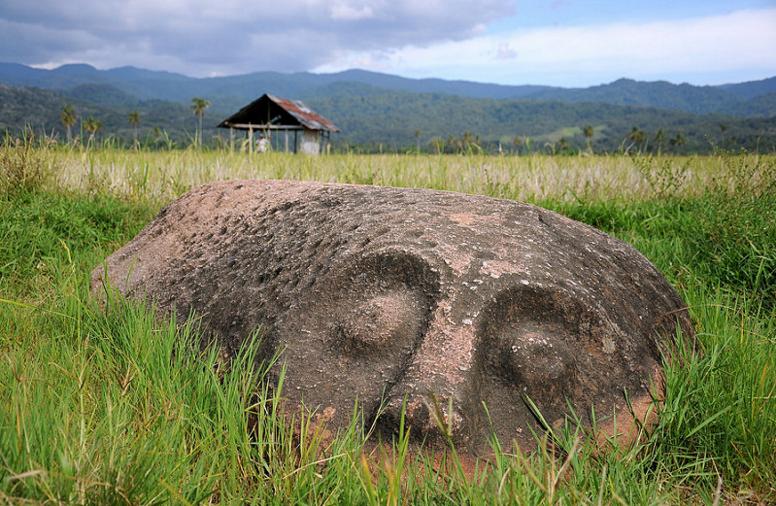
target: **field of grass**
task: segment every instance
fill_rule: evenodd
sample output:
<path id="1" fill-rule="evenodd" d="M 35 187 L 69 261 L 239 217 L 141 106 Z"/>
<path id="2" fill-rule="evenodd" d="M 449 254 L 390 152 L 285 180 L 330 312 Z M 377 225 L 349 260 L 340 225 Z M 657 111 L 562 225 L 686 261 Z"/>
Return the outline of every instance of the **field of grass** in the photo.
<path id="1" fill-rule="evenodd" d="M 548 157 L 345 155 L 315 158 L 274 154 L 253 157 L 222 152 L 72 151 L 23 145 L 0 147 L 0 502 L 130 503 L 229 503 L 396 504 L 400 503 L 635 504 L 749 502 L 776 502 L 776 168 L 776 157 L 728 155 L 689 158 L 600 156 Z M 363 457 L 364 431 L 357 422 L 332 443 L 305 429 L 310 417 L 302 414 L 292 420 L 279 415 L 279 395 L 263 389 L 262 368 L 252 366 L 257 339 L 249 343 L 235 362 L 225 369 L 215 350 L 200 350 L 194 324 L 157 319 L 145 307 L 112 297 L 102 308 L 88 295 L 89 273 L 111 252 L 135 235 L 162 206 L 198 183 L 227 178 L 287 178 L 444 189 L 529 201 L 591 224 L 634 245 L 657 265 L 687 301 L 698 335 L 699 353 L 681 345 L 683 359 L 667 366 L 667 391 L 658 426 L 635 446 L 624 448 L 577 441 L 572 426 L 556 436 L 556 452 L 538 440 L 536 453 L 516 454 L 501 451 L 473 477 L 464 475 L 452 450 L 446 465 L 434 467 L 425 456 L 406 452 L 406 433 L 380 454 Z"/>

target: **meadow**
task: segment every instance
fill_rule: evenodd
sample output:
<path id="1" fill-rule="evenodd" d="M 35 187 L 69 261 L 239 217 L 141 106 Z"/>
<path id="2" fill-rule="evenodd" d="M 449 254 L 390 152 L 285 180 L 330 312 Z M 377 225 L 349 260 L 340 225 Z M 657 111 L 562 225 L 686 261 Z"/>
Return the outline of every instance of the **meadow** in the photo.
<path id="1" fill-rule="evenodd" d="M 84 150 L 9 141 L 0 150 L 0 503 L 146 504 L 157 503 L 456 504 L 557 504 L 776 503 L 776 156 L 720 153 L 704 157 L 635 156 L 339 155 L 308 157 L 273 153 L 253 156 L 223 151 Z M 467 477 L 452 447 L 444 464 L 435 466 L 425 455 L 407 452 L 407 430 L 401 430 L 391 447 L 365 457 L 366 428 L 357 421 L 331 443 L 309 427 L 310 415 L 279 416 L 282 390 L 268 390 L 262 380 L 266 365 L 253 361 L 260 335 L 252 336 L 236 360 L 225 368 L 214 349 L 200 349 L 197 324 L 158 318 L 149 308 L 111 296 L 102 306 L 89 295 L 89 272 L 109 254 L 140 231 L 164 205 L 191 188 L 207 181 L 236 178 L 279 178 L 444 189 L 530 202 L 593 225 L 635 246 L 663 272 L 687 302 L 698 335 L 695 347 L 678 335 L 680 359 L 666 365 L 666 398 L 656 428 L 628 447 L 582 439 L 573 424 L 538 439 L 535 453 L 512 452 L 494 441 L 495 458 Z"/>

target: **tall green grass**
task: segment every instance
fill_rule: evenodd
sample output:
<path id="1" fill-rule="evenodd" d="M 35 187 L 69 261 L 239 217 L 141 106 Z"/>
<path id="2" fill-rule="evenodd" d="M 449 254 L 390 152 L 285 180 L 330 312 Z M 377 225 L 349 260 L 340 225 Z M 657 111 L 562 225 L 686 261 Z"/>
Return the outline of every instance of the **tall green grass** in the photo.
<path id="1" fill-rule="evenodd" d="M 95 153 L 92 184 L 62 185 L 72 152 L 31 151 L 47 169 L 35 184 L 0 190 L 0 500 L 78 503 L 354 503 L 653 504 L 689 502 L 776 501 L 776 309 L 774 305 L 774 192 L 763 159 L 712 159 L 716 183 L 710 176 L 704 189 L 659 195 L 642 175 L 643 194 L 626 196 L 594 188 L 585 193 L 558 186 L 531 199 L 631 242 L 649 257 L 681 291 L 697 327 L 699 352 L 680 345 L 680 358 L 666 368 L 667 393 L 657 427 L 633 448 L 597 447 L 590 441 L 578 442 L 573 425 L 560 432 L 551 451 L 541 439 L 531 455 L 501 451 L 473 476 L 465 474 L 452 451 L 445 466 L 435 465 L 428 455 L 408 452 L 406 430 L 402 430 L 392 446 L 379 449 L 365 443 L 365 429 L 356 418 L 349 429 L 332 441 L 311 427 L 309 414 L 280 417 L 282 389 L 270 389 L 263 379 L 265 366 L 256 367 L 253 359 L 260 336 L 250 340 L 234 363 L 225 363 L 216 348 L 201 349 L 196 320 L 160 319 L 149 309 L 111 295 L 101 307 L 89 293 L 89 273 L 105 256 L 136 233 L 162 205 L 190 183 L 167 180 L 153 164 L 116 186 L 108 169 L 156 154 Z M 420 157 L 396 158 L 376 157 L 368 163 L 385 167 L 371 182 L 395 182 L 456 189 L 462 160 L 499 164 L 500 158 Z M 366 174 L 361 157 L 321 166 L 314 159 L 281 159 L 299 176 L 334 174 L 337 180 L 353 180 Z M 482 193 L 513 198 L 520 194 L 519 178 L 496 180 L 481 173 L 466 184 Z M 541 163 L 536 172 L 556 170 L 554 164 L 583 167 L 587 157 L 569 162 L 543 158 L 511 164 Z M 640 162 L 619 158 L 598 163 L 642 174 L 636 163 L 664 163 L 663 159 Z M 753 175 L 737 182 L 733 164 L 747 164 Z M 759 181 L 755 188 L 744 190 L 744 179 Z M 189 170 L 179 164 L 165 170 Z"/>

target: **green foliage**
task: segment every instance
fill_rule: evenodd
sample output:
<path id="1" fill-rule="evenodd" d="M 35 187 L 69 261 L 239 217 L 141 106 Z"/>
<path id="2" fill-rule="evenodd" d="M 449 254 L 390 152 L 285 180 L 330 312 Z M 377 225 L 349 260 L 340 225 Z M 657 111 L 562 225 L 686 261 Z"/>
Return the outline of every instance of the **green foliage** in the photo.
<path id="1" fill-rule="evenodd" d="M 697 324 L 700 354 L 692 353 L 689 346 L 681 352 L 676 364 L 668 369 L 666 377 L 666 403 L 663 409 L 664 417 L 657 432 L 652 435 L 654 455 L 646 455 L 654 467 L 681 469 L 687 473 L 687 481 L 704 481 L 709 491 L 717 486 L 719 479 L 729 492 L 733 483 L 738 482 L 739 494 L 751 494 L 751 490 L 769 491 L 758 500 L 765 502 L 776 500 L 776 454 L 772 450 L 776 441 L 775 407 L 773 401 L 776 390 L 776 351 L 776 309 L 765 310 L 756 299 L 750 299 L 743 290 L 731 295 L 724 295 L 719 290 L 696 287 L 683 293 Z M 663 460 L 654 456 L 663 455 Z"/>
<path id="2" fill-rule="evenodd" d="M 333 137 L 334 147 L 340 151 L 379 152 L 401 152 L 414 151 L 458 153 L 498 152 L 499 142 L 507 153 L 548 152 L 576 153 L 581 151 L 618 152 L 623 150 L 680 153 L 707 153 L 719 148 L 757 152 L 776 152 L 776 117 L 738 118 L 716 114 L 701 116 L 686 112 L 601 103 L 471 98 L 450 95 L 392 91 L 351 83 L 338 83 L 303 97 L 308 105 L 333 121 L 343 131 Z M 0 86 L 0 128 L 16 133 L 29 126 L 36 131 L 66 133 L 58 114 L 67 104 L 74 104 L 82 118 L 92 118 L 102 123 L 102 131 L 126 145 L 134 144 L 135 136 L 147 148 L 164 149 L 193 144 L 217 146 L 215 122 L 204 119 L 204 104 L 210 101 L 191 102 L 191 108 L 184 103 L 163 101 L 128 101 L 121 94 L 66 95 L 46 90 Z M 225 118 L 245 103 L 214 98 L 207 117 Z M 140 128 L 126 121 L 131 112 L 139 112 L 144 119 Z M 533 144 L 519 145 L 502 141 L 516 137 L 533 139 Z M 585 136 L 585 128 L 594 125 L 593 136 Z M 197 123 L 192 126 L 191 113 L 196 115 Z M 85 129 L 90 124 L 83 120 L 81 126 Z M 720 122 L 728 127 L 720 132 Z"/>
<path id="3" fill-rule="evenodd" d="M 68 143 L 72 142 L 72 128 L 75 124 L 77 120 L 77 116 L 74 107 L 70 104 L 66 104 L 62 109 L 60 116 L 60 120 L 63 126 L 65 127 L 67 135 L 67 141 Z"/>
<path id="4" fill-rule="evenodd" d="M 195 145 L 200 146 L 202 145 L 202 123 L 206 109 L 210 107 L 210 101 L 200 97 L 196 97 L 192 99 L 191 108 L 194 114 L 198 120 L 198 127 L 196 132 L 195 141 Z"/>
<path id="5" fill-rule="evenodd" d="M 250 423 L 263 430 L 273 412 L 260 406 L 248 408 L 263 374 L 254 361 L 258 341 L 252 341 L 228 367 L 220 362 L 217 348 L 199 349 L 199 335 L 191 322 L 178 328 L 173 321 L 160 325 L 146 308 L 110 298 L 104 311 L 88 298 L 78 271 L 61 263 L 55 278 L 61 297 L 39 312 L 32 306 L 18 308 L 19 316 L 3 334 L 0 347 L 10 351 L 0 374 L 0 498 L 84 504 L 142 503 L 167 502 L 197 504 L 219 494 L 225 501 L 248 480 L 259 481 L 265 470 L 240 457 L 261 454 L 252 444 Z M 44 368 L 30 365 L 30 357 L 49 365 Z M 269 397 L 273 410 L 279 403 Z M 291 438 L 291 430 L 282 433 Z"/>
<path id="6" fill-rule="evenodd" d="M 666 157 L 646 155 L 636 155 L 631 157 L 634 164 L 655 194 L 659 197 L 664 197 L 677 194 L 682 190 L 687 181 L 688 174 L 692 160 L 688 159 L 680 161 Z"/>
<path id="7" fill-rule="evenodd" d="M 711 196 L 703 202 L 696 202 L 688 211 L 701 217 L 695 227 L 689 227 L 685 232 L 695 254 L 694 261 L 705 269 L 709 277 L 724 285 L 736 286 L 748 290 L 754 296 L 760 296 L 767 307 L 776 307 L 776 192 L 742 195 L 731 198 Z"/>
<path id="8" fill-rule="evenodd" d="M 66 138 L 67 128 L 62 122 L 61 113 L 65 107 L 70 106 L 77 112 L 77 116 L 81 118 L 80 127 L 85 131 L 85 120 L 90 117 L 101 122 L 103 131 L 120 139 L 127 144 L 133 141 L 136 128 L 126 120 L 132 111 L 138 111 L 144 121 L 137 130 L 139 140 L 148 147 L 167 148 L 167 144 L 155 142 L 153 132 L 156 127 L 176 143 L 181 143 L 189 138 L 191 112 L 184 105 L 170 102 L 156 101 L 137 103 L 111 102 L 110 97 L 106 97 L 106 101 L 90 101 L 89 95 L 73 97 L 47 90 L 22 88 L 11 88 L 0 85 L 0 131 L 7 131 L 20 137 L 26 127 L 40 135 L 42 131 L 47 134 L 56 133 Z M 75 129 L 75 139 L 83 144 L 85 139 L 78 138 L 79 126 L 78 117 L 72 124 Z M 215 132 L 212 128 L 208 132 Z"/>
<path id="9" fill-rule="evenodd" d="M 718 115 L 698 116 L 685 112 L 591 102 L 565 103 L 557 101 L 477 99 L 436 94 L 375 90 L 347 83 L 341 83 L 330 88 L 328 94 L 307 97 L 306 101 L 312 108 L 335 122 L 344 131 L 335 140 L 352 148 L 367 152 L 378 152 L 381 144 L 384 151 L 401 151 L 416 144 L 415 131 L 424 133 L 421 140 L 425 152 L 439 152 L 439 139 L 446 139 L 443 152 L 460 152 L 455 143 L 462 143 L 466 132 L 478 137 L 478 146 L 486 152 L 495 153 L 501 138 L 530 137 L 535 141 L 533 151 L 541 151 L 547 142 L 556 150 L 576 152 L 591 148 L 597 152 L 618 152 L 633 143 L 632 151 L 666 151 L 674 153 L 706 153 L 722 143 L 726 148 L 765 152 L 776 150 L 775 118 L 743 119 Z M 661 145 L 652 145 L 646 142 L 660 130 L 673 141 Z M 584 126 L 596 125 L 595 137 L 585 137 Z M 719 131 L 718 125 L 722 120 L 731 126 L 724 134 Z M 556 146 L 565 137 L 567 146 Z M 519 152 L 531 151 L 524 146 Z"/>
<path id="10" fill-rule="evenodd" d="M 101 253 L 108 253 L 108 248 L 116 247 L 139 231 L 146 222 L 150 220 L 156 207 L 146 201 L 140 202 L 133 205 L 105 194 L 74 194 L 31 190 L 0 195 L 0 293 L 14 293 L 16 284 L 20 283 L 25 287 L 37 277 L 46 279 L 54 266 L 71 258 L 79 270 L 86 272 L 94 265 L 95 258 L 87 253 L 98 247 Z"/>
<path id="11" fill-rule="evenodd" d="M 690 272 L 705 279 L 707 283 L 735 292 L 742 291 L 769 308 L 776 307 L 776 212 L 776 201 L 772 195 L 768 198 L 725 200 L 710 196 L 705 198 L 684 200 L 671 198 L 665 201 L 651 201 L 633 204 L 621 201 L 576 204 L 549 202 L 543 204 L 580 221 L 586 222 L 633 244 L 661 266 L 664 272 L 678 282 L 682 282 Z M 644 234 L 649 234 L 649 239 L 645 241 Z"/>
<path id="12" fill-rule="evenodd" d="M 642 175 L 649 183 L 658 199 L 635 203 L 617 199 L 595 202 L 578 201 L 574 203 L 548 202 L 544 203 L 575 219 L 588 223 L 631 243 L 660 264 L 664 262 L 665 271 L 681 280 L 683 274 L 691 271 L 712 285 L 746 293 L 767 308 L 776 308 L 776 161 L 769 159 L 723 155 L 728 174 L 724 181 L 717 180 L 697 198 L 679 198 L 687 179 L 690 159 L 678 160 L 663 157 L 637 156 L 632 159 Z M 652 243 L 662 247 L 652 252 L 648 249 Z M 670 253 L 671 258 L 661 259 L 659 255 Z M 643 244 L 645 234 L 650 239 Z"/>

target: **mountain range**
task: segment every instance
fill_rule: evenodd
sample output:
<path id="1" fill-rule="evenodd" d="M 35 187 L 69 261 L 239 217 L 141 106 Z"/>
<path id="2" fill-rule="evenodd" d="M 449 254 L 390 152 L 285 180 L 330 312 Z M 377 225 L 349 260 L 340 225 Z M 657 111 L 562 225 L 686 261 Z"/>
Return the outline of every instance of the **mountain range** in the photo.
<path id="1" fill-rule="evenodd" d="M 57 115 L 66 102 L 74 105 L 82 117 L 97 116 L 104 124 L 104 131 L 124 138 L 130 134 L 125 115 L 131 110 L 139 110 L 146 134 L 152 127 L 165 128 L 182 143 L 194 126 L 189 105 L 192 97 L 205 97 L 213 104 L 206 117 L 209 127 L 263 93 L 303 100 L 344 129 L 338 141 L 349 145 L 369 145 L 397 149 L 418 144 L 426 145 L 432 138 L 451 138 L 468 133 L 479 138 L 480 144 L 509 142 L 517 136 L 531 137 L 541 143 L 564 141 L 572 144 L 583 145 L 582 127 L 594 126 L 594 144 L 601 149 L 616 149 L 634 128 L 654 137 L 660 129 L 667 138 L 678 133 L 685 139 L 676 149 L 700 150 L 700 144 L 710 145 L 734 141 L 738 146 L 771 150 L 776 140 L 776 77 L 755 81 L 714 86 L 698 86 L 661 81 L 645 82 L 626 79 L 584 88 L 564 88 L 536 85 L 506 85 L 437 79 L 413 79 L 355 69 L 331 74 L 262 72 L 234 76 L 195 78 L 173 73 L 129 67 L 100 70 L 85 64 L 69 64 L 48 71 L 15 63 L 0 63 L 0 128 L 17 130 L 26 124 L 50 130 L 62 130 Z"/>

